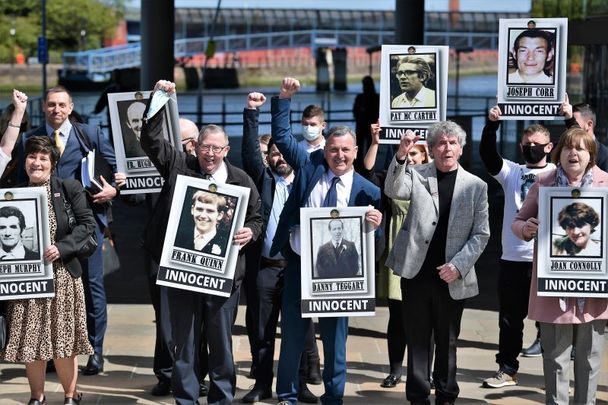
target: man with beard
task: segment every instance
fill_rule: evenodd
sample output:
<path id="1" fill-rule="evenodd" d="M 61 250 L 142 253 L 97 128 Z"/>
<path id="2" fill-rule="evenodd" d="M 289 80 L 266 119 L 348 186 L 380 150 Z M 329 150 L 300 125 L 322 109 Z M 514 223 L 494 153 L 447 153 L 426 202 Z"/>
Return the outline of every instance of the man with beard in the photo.
<path id="1" fill-rule="evenodd" d="M 268 143 L 267 166 L 263 163 L 260 151 L 260 143 L 258 139 L 258 125 L 259 109 L 267 99 L 262 93 L 252 92 L 248 96 L 243 118 L 244 125 L 243 132 L 242 157 L 244 168 L 254 181 L 262 200 L 261 213 L 264 225 L 262 232 L 265 238 L 261 238 L 248 250 L 247 289 L 247 313 L 249 323 L 252 327 L 247 329 L 250 336 L 254 375 L 256 382 L 252 390 L 243 397 L 243 402 L 252 403 L 272 397 L 273 363 L 276 331 L 281 304 L 281 296 L 283 288 L 283 275 L 287 262 L 280 252 L 273 256 L 269 253 L 281 212 L 289 194 L 294 177 L 293 169 L 285 160 L 271 137 Z M 317 398 L 306 388 L 306 373 L 301 378 L 301 384 L 298 397 L 301 402 L 316 402 Z"/>
<path id="2" fill-rule="evenodd" d="M 403 93 L 393 99 L 391 105 L 392 108 L 432 108 L 436 107 L 435 91 L 425 87 L 428 81 L 432 79 L 433 74 L 429 65 L 423 58 L 413 55 L 409 55 L 402 58 L 397 65 L 396 77 L 402 92 Z"/>
<path id="3" fill-rule="evenodd" d="M 504 192 L 503 224 L 502 229 L 502 255 L 499 263 L 498 282 L 497 286 L 499 307 L 499 338 L 496 359 L 498 370 L 495 375 L 484 380 L 483 386 L 487 388 L 496 388 L 517 385 L 517 373 L 519 366 L 518 356 L 523 346 L 524 319 L 527 317 L 534 245 L 532 241 L 527 242 L 517 238 L 511 230 L 511 225 L 529 190 L 539 174 L 556 169 L 554 164 L 548 162 L 547 155 L 553 150 L 549 131 L 543 125 L 533 124 L 524 130 L 519 146 L 525 163 L 521 164 L 505 159 L 499 154 L 496 141 L 501 109 L 496 106 L 489 110 L 488 121 L 483 130 L 479 150 L 481 158 L 489 174 L 499 182 Z M 537 357 L 541 355 L 539 331 L 532 345 L 523 352 L 524 357 Z"/>

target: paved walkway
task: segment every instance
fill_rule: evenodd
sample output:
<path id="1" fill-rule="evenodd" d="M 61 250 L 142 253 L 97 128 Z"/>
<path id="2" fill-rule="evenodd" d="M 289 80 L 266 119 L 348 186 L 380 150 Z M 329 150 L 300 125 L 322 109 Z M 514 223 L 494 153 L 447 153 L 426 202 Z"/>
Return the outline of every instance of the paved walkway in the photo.
<path id="1" fill-rule="evenodd" d="M 152 397 L 148 392 L 156 381 L 152 369 L 152 357 L 154 341 L 153 311 L 150 305 L 130 304 L 111 304 L 109 308 L 109 326 L 106 337 L 105 372 L 97 376 L 80 376 L 78 382 L 86 404 L 125 404 L 129 403 L 148 404 L 173 404 L 171 397 L 160 398 Z M 521 358 L 519 386 L 498 389 L 481 389 L 481 381 L 495 371 L 494 357 L 498 333 L 496 312 L 473 309 L 466 309 L 464 315 L 458 350 L 459 380 L 461 391 L 459 403 L 468 404 L 490 403 L 495 404 L 536 404 L 544 402 L 541 358 Z M 387 307 L 379 307 L 375 317 L 353 318 L 350 323 L 350 335 L 348 341 L 348 373 L 345 400 L 346 404 L 392 404 L 405 403 L 404 384 L 399 384 L 395 389 L 382 389 L 379 384 L 388 372 L 386 343 L 384 336 L 388 314 Z M 0 404 L 25 404 L 30 396 L 23 365 L 0 363 Z M 245 307 L 241 305 L 233 339 L 235 358 L 238 369 L 236 403 L 247 391 L 254 382 L 246 377 L 250 366 L 249 346 L 245 332 L 244 319 Z M 45 393 L 50 404 L 62 404 L 62 391 L 55 374 L 49 374 Z M 608 352 L 604 352 L 597 403 L 608 403 Z M 535 332 L 532 322 L 527 322 L 524 340 L 527 344 L 533 340 Z M 316 395 L 322 394 L 322 386 L 309 386 Z M 87 359 L 81 356 L 80 362 L 83 367 Z M 274 399 L 262 402 L 268 404 L 276 403 Z"/>

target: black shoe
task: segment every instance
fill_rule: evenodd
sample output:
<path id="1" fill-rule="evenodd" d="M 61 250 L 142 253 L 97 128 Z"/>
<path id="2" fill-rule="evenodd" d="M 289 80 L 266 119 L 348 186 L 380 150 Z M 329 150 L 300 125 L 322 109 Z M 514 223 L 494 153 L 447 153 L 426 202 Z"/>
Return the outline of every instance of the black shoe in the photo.
<path id="1" fill-rule="evenodd" d="M 82 397 L 82 393 L 78 393 L 75 397 L 65 397 L 64 400 L 64 405 L 80 405 L 80 404 Z"/>
<path id="2" fill-rule="evenodd" d="M 318 402 L 318 398 L 305 386 L 304 385 L 299 392 L 297 397 L 298 401 L 305 403 L 316 403 Z"/>
<path id="3" fill-rule="evenodd" d="M 34 398 L 30 398 L 28 405 L 47 405 L 46 398 L 44 395 L 43 396 L 42 400 L 41 400 Z"/>
<path id="4" fill-rule="evenodd" d="M 199 384 L 199 395 L 200 397 L 204 397 L 208 396 L 209 390 L 209 389 L 204 380 Z"/>
<path id="5" fill-rule="evenodd" d="M 254 385 L 251 391 L 242 398 L 242 402 L 247 403 L 252 403 L 262 401 L 272 397 L 272 392 L 270 388 L 265 388 L 259 387 Z"/>
<path id="6" fill-rule="evenodd" d="M 103 371 L 104 360 L 101 354 L 95 353 L 94 355 L 90 355 L 86 367 L 82 371 L 82 375 L 96 375 Z"/>
<path id="7" fill-rule="evenodd" d="M 393 388 L 398 384 L 401 382 L 401 376 L 398 376 L 394 374 L 389 374 L 383 381 L 381 384 L 381 387 L 386 388 Z"/>
<path id="8" fill-rule="evenodd" d="M 542 354 L 542 350 L 540 338 L 538 338 L 526 349 L 522 350 L 522 353 L 523 357 L 540 357 Z"/>
<path id="9" fill-rule="evenodd" d="M 150 394 L 153 396 L 166 396 L 170 395 L 171 391 L 171 384 L 169 380 L 159 380 L 157 384 L 151 389 Z"/>
<path id="10" fill-rule="evenodd" d="M 307 383 L 310 384 L 314 385 L 318 385 L 322 384 L 322 377 L 320 369 L 320 364 L 317 362 L 314 366 L 309 366 L 308 370 Z"/>

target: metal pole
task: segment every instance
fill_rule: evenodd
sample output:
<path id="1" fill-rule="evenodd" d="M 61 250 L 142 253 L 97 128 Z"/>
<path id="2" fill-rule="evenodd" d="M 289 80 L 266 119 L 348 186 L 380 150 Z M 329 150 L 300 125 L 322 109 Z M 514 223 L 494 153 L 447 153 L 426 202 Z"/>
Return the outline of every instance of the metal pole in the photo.
<path id="1" fill-rule="evenodd" d="M 208 61 L 211 58 L 206 54 L 204 63 L 200 78 L 199 83 L 197 94 L 197 123 L 202 125 L 202 107 L 203 95 L 204 77 L 207 69 Z M 217 19 L 218 19 L 221 5 L 221 0 L 218 0 L 217 6 L 211 28 L 209 38 L 208 47 L 210 42 L 214 40 L 215 30 Z"/>
<path id="2" fill-rule="evenodd" d="M 41 34 L 45 41 L 44 41 L 46 46 L 46 0 L 41 0 L 41 27 L 42 31 Z M 47 64 L 45 59 L 42 64 L 42 94 L 45 95 L 47 88 Z"/>
<path id="3" fill-rule="evenodd" d="M 456 75 L 455 96 L 455 116 L 459 116 L 459 84 L 460 62 L 460 50 L 456 49 Z"/>

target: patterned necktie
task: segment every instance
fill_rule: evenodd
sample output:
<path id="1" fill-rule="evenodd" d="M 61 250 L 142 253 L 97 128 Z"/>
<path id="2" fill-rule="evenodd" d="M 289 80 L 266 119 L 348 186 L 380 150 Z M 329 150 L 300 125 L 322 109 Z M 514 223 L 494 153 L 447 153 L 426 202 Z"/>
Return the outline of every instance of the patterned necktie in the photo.
<path id="1" fill-rule="evenodd" d="M 56 130 L 53 132 L 55 144 L 59 152 L 61 156 L 64 152 L 65 146 L 60 136 L 60 134 L 61 134 L 59 130 Z"/>
<path id="2" fill-rule="evenodd" d="M 341 177 L 337 176 L 336 176 L 332 178 L 332 179 L 330 187 L 327 193 L 323 202 L 322 207 L 336 207 L 337 205 L 337 191 L 336 186 Z"/>

